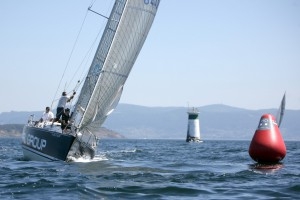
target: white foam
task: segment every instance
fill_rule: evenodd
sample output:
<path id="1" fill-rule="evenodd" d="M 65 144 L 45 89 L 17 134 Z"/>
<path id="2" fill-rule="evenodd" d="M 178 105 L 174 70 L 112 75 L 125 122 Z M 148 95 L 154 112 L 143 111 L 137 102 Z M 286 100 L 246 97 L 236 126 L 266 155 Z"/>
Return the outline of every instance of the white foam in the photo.
<path id="1" fill-rule="evenodd" d="M 80 157 L 80 158 L 69 157 L 70 161 L 73 162 L 82 163 L 97 162 L 101 161 L 108 160 L 104 155 L 94 155 L 96 156 L 92 159 Z"/>

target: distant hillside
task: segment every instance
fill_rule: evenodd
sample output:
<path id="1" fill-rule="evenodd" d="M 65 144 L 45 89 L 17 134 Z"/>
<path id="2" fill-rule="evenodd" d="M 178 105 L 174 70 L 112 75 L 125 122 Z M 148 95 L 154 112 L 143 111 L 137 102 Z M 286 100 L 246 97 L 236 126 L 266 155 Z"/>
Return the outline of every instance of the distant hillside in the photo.
<path id="1" fill-rule="evenodd" d="M 23 129 L 24 125 L 16 124 L 6 124 L 4 125 L 0 125 L 0 137 L 20 137 L 21 134 Z"/>
<path id="2" fill-rule="evenodd" d="M 22 124 L 6 124 L 4 125 L 0 125 L 0 137 L 21 137 L 21 135 L 24 125 Z M 105 128 L 101 128 L 98 132 L 95 133 L 96 136 L 101 139 L 108 138 L 120 139 L 125 138 L 125 137 L 111 130 Z"/>
<path id="3" fill-rule="evenodd" d="M 104 127 L 102 127 L 98 132 L 94 133 L 98 138 L 103 139 L 107 138 L 114 139 L 122 139 L 126 138 L 122 135 L 112 130 L 108 129 Z"/>
<path id="4" fill-rule="evenodd" d="M 109 116 L 104 124 L 106 128 L 122 135 L 127 138 L 132 138 L 141 139 L 145 138 L 152 139 L 185 139 L 187 128 L 187 108 L 183 107 L 148 107 L 125 104 L 119 104 L 114 112 Z M 208 106 L 198 107 L 200 114 L 199 113 L 200 122 L 201 136 L 203 140 L 208 139 L 219 139 L 230 140 L 234 139 L 247 140 L 251 140 L 262 114 L 269 113 L 276 115 L 278 109 L 254 110 L 250 110 L 222 105 L 210 105 Z M 282 134 L 285 140 L 300 140 L 300 110 L 286 110 L 284 118 L 280 128 Z M 25 124 L 30 114 L 35 114 L 35 116 L 41 116 L 42 112 L 8 112 L 0 114 L 0 124 Z"/>
<path id="5" fill-rule="evenodd" d="M 119 104 L 115 111 L 109 116 L 104 125 L 104 126 L 121 133 L 128 138 L 147 138 L 151 139 L 155 138 L 172 139 L 185 139 L 187 130 L 188 115 L 187 114 L 187 108 L 183 107 L 147 107 L 123 104 Z M 261 114 L 270 113 L 276 115 L 278 109 L 256 110 L 250 110 L 227 106 L 225 105 L 210 105 L 208 106 L 198 107 L 200 114 L 199 113 L 200 122 L 201 136 L 203 140 L 208 139 L 217 139 L 230 140 L 234 139 L 247 140 L 251 140 L 260 120 Z M 300 140 L 300 114 L 300 110 L 286 110 L 284 118 L 280 129 L 285 140 Z"/>

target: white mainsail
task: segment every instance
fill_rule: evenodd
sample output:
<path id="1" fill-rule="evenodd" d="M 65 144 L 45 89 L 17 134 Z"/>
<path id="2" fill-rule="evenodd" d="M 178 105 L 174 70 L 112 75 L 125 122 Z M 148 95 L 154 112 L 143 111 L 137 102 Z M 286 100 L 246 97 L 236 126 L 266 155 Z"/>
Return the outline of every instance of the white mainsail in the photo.
<path id="1" fill-rule="evenodd" d="M 118 103 L 120 99 L 124 84 L 131 70 L 144 43 L 155 17 L 160 0 L 116 0 L 106 26 L 88 73 L 75 106 L 74 113 L 72 117 L 74 124 L 79 130 L 86 129 L 91 130 L 98 129 L 102 125 L 108 114 L 110 114 Z"/>
<path id="2" fill-rule="evenodd" d="M 277 113 L 276 118 L 278 125 L 279 128 L 280 126 L 284 115 L 285 109 L 286 99 L 286 95 L 285 92 L 281 102 L 280 106 Z"/>

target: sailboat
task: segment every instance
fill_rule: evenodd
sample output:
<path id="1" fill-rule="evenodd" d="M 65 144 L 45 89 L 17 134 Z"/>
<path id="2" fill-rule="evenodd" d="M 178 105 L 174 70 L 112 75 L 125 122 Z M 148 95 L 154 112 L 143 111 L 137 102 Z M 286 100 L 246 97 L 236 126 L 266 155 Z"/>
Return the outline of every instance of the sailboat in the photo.
<path id="1" fill-rule="evenodd" d="M 160 1 L 161 0 L 116 0 L 113 6 L 105 28 L 91 64 L 78 97 L 77 101 L 71 111 L 72 111 L 70 128 L 67 133 L 63 133 L 59 122 L 47 123 L 37 126 L 33 118 L 29 119 L 22 132 L 22 146 L 24 158 L 28 160 L 49 161 L 54 161 L 59 160 L 64 161 L 68 161 L 79 158 L 90 159 L 94 158 L 99 141 L 94 132 L 100 129 L 108 115 L 112 113 L 120 100 L 124 85 L 143 45 L 154 20 Z"/>

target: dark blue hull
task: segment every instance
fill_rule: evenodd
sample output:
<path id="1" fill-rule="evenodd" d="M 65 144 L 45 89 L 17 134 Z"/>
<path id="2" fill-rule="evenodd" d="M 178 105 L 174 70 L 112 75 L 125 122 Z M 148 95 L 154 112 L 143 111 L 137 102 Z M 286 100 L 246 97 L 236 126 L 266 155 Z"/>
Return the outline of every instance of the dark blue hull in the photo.
<path id="1" fill-rule="evenodd" d="M 22 146 L 24 154 L 24 158 L 29 160 L 48 161 L 53 161 L 57 160 L 66 161 L 67 156 L 75 138 L 74 136 L 44 129 L 25 125 L 22 136 Z"/>

